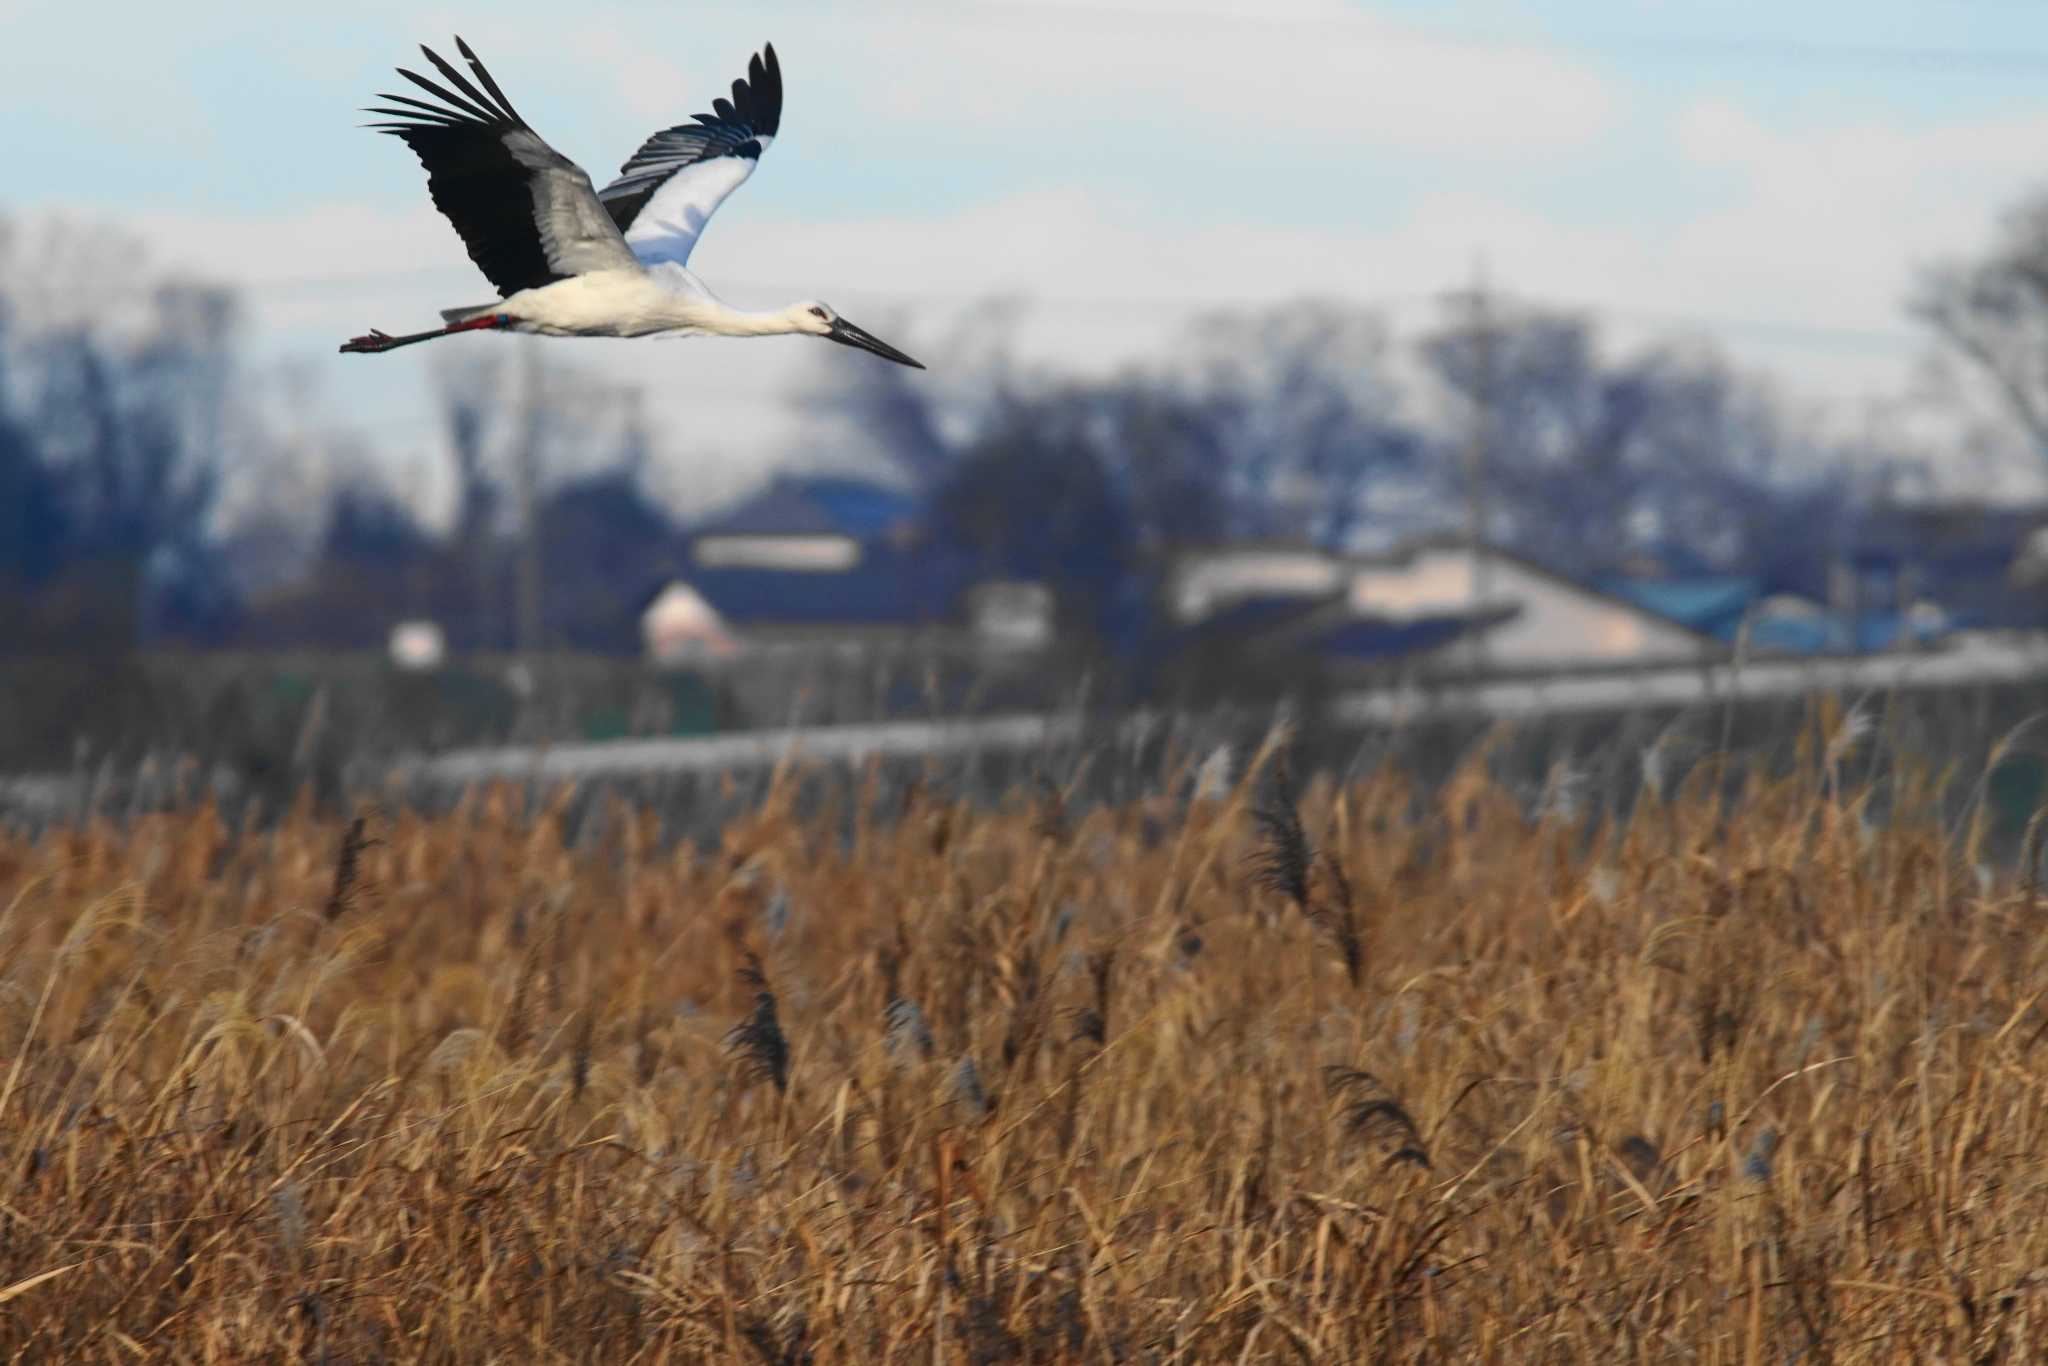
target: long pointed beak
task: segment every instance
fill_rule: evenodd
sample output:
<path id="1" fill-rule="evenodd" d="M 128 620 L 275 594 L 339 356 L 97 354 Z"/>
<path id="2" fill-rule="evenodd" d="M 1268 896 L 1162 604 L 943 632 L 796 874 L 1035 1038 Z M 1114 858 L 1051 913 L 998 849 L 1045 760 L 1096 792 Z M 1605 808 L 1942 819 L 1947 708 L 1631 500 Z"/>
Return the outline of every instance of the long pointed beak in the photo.
<path id="1" fill-rule="evenodd" d="M 926 368 L 923 364 L 843 318 L 838 318 L 833 322 L 830 332 L 825 335 L 830 340 L 870 352 L 895 363 L 922 370 Z"/>

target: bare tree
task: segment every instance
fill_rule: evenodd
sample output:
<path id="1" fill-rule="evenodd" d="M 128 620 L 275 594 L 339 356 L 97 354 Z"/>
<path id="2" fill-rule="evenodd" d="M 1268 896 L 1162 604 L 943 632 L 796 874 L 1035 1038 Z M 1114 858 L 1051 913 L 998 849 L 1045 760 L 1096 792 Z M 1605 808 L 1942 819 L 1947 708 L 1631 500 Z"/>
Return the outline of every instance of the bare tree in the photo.
<path id="1" fill-rule="evenodd" d="M 550 360 L 537 350 L 520 353 L 519 364 L 508 363 L 503 347 L 446 355 L 435 371 L 435 389 L 455 485 L 449 538 L 454 560 L 470 579 L 457 635 L 477 644 L 501 648 L 515 639 L 557 634 L 546 628 L 550 556 L 575 553 L 542 526 L 545 511 L 560 492 L 592 482 L 637 486 L 648 464 L 650 441 L 640 391 Z M 520 590 L 508 599 L 508 584 Z"/>
<path id="2" fill-rule="evenodd" d="M 918 490 L 930 493 L 946 483 L 963 452 L 1016 390 L 1011 344 L 1023 306 L 1012 300 L 989 300 L 965 311 L 928 349 L 946 358 L 943 376 L 901 368 L 847 363 L 843 355 L 819 354 L 812 359 L 794 396 L 797 404 L 829 423 L 835 434 L 875 462 L 891 466 Z M 883 330 L 893 336 L 910 330 L 908 323 L 883 320 Z"/>
<path id="3" fill-rule="evenodd" d="M 233 352 L 238 310 L 230 292 L 206 284 L 149 280 L 133 243 L 102 233 L 57 230 L 6 238 L 0 276 L 9 324 L 4 337 L 16 461 L 31 460 L 55 491 L 52 511 L 39 525 L 61 531 L 45 570 L 65 579 L 67 636 L 127 647 L 140 635 L 218 632 L 232 613 L 232 592 L 211 534 L 223 459 L 243 438 Z M 95 302 L 91 309 L 73 305 L 75 295 Z"/>
<path id="4" fill-rule="evenodd" d="M 1119 473 L 1139 541 L 1146 550 L 1167 555 L 1178 547 L 1218 543 L 1230 533 L 1233 517 L 1227 485 L 1230 458 L 1229 434 L 1214 421 L 1209 407 L 1201 398 L 1143 376 L 1127 376 L 1093 389 L 1087 400 L 1099 416 L 1097 424 L 1111 468 Z"/>
<path id="5" fill-rule="evenodd" d="M 1044 583 L 1053 590 L 1062 624 L 1071 631 L 1106 632 L 1134 568 L 1135 532 L 1128 502 L 1116 476 L 1090 394 L 1081 387 L 1063 387 L 1011 398 L 1000 404 L 954 465 L 950 477 L 932 495 L 931 526 L 940 544 L 966 556 L 974 576 L 1013 578 Z"/>
<path id="6" fill-rule="evenodd" d="M 454 351 L 441 356 L 433 368 L 433 386 L 445 428 L 455 486 L 451 538 L 460 547 L 475 547 L 490 531 L 503 492 L 489 453 L 505 398 L 503 357 L 495 353 Z"/>
<path id="7" fill-rule="evenodd" d="M 1933 329 L 1946 351 L 1986 384 L 2037 455 L 2048 460 L 2048 193 L 2041 193 L 2006 214 L 1992 248 L 1978 260 L 1945 262 L 1922 273 L 1911 301 L 1911 312 Z"/>
<path id="8" fill-rule="evenodd" d="M 1415 429 L 1402 413 L 1402 396 L 1390 369 L 1390 335 L 1383 319 L 1374 312 L 1331 304 L 1301 304 L 1261 312 L 1216 315 L 1197 321 L 1175 370 L 1182 393 L 1206 415 L 1236 534 L 1297 536 L 1333 548 L 1347 547 L 1374 521 L 1373 494 L 1414 469 L 1423 451 Z"/>
<path id="9" fill-rule="evenodd" d="M 1719 354 L 1706 347 L 1662 343 L 1619 358 L 1607 356 L 1592 320 L 1569 313 L 1497 303 L 1484 339 L 1457 323 L 1423 338 L 1420 354 L 1429 375 L 1464 404 L 1489 408 L 1487 468 L 1490 537 L 1567 573 L 1590 574 L 1609 568 L 1629 550 L 1658 545 L 1683 547 L 1705 561 L 1731 566 L 1779 553 L 1794 508 L 1805 526 L 1791 543 L 1818 551 L 1855 507 L 1850 450 L 1821 434 L 1769 388 L 1736 374 Z M 1447 458 L 1432 463 L 1447 471 L 1457 467 Z"/>

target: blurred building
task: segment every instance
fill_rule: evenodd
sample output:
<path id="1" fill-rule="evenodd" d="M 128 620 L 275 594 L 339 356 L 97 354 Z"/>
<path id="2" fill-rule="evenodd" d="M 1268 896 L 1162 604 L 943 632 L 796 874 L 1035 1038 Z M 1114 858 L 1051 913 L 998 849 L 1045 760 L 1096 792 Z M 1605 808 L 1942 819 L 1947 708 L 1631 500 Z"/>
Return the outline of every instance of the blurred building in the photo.
<path id="1" fill-rule="evenodd" d="M 399 622 L 391 631 L 388 646 L 388 655 L 395 666 L 403 670 L 421 672 L 439 669 L 445 661 L 447 652 L 445 636 L 439 624 L 429 620 L 412 619 Z"/>
<path id="2" fill-rule="evenodd" d="M 1709 659 L 1720 652 L 1719 643 L 1681 622 L 1593 586 L 1574 582 L 1506 552 L 1491 549 L 1477 556 L 1463 542 L 1424 541 L 1388 556 L 1348 556 L 1303 543 L 1271 542 L 1227 544 L 1185 551 L 1176 557 L 1163 586 L 1161 687 L 1187 695 L 1287 692 L 1365 685 L 1380 679 L 1471 672 L 1508 673 L 1681 662 Z"/>
<path id="3" fill-rule="evenodd" d="M 1188 626 L 1218 617 L 1240 602 L 1250 600 L 1284 603 L 1342 594 L 1348 582 L 1349 563 L 1345 557 L 1304 542 L 1302 541 L 1237 542 L 1183 551 L 1170 570 L 1165 602 L 1175 622 Z"/>
<path id="4" fill-rule="evenodd" d="M 1917 609 L 1940 608 L 1948 630 L 1995 631 L 2039 631 L 2048 623 L 2048 581 L 2031 577 L 2029 551 L 2048 526 L 2048 510 L 2038 506 L 1991 507 L 1965 504 L 1937 504 L 1879 510 L 1869 518 L 1842 559 L 1850 580 L 1833 605 L 1866 613 L 1890 611 L 1906 618 Z"/>
<path id="5" fill-rule="evenodd" d="M 1053 643 L 1056 608 L 1051 590 L 1042 583 L 1012 580 L 987 580 L 968 588 L 965 599 L 967 623 L 974 639 L 991 649 L 1025 651 L 1045 648 Z"/>
<path id="6" fill-rule="evenodd" d="M 643 610 L 641 626 L 646 655 L 654 663 L 666 666 L 684 665 L 729 658 L 739 646 L 714 608 L 687 582 L 676 580 L 665 583 Z"/>
<path id="7" fill-rule="evenodd" d="M 1189 642 L 1227 639 L 1304 651 L 1333 666 L 1441 663 L 1455 645 L 1463 664 L 1508 671 L 1599 665 L 1666 663 L 1707 658 L 1719 651 L 1718 641 L 1684 621 L 1594 585 L 1576 582 L 1498 548 L 1475 554 L 1465 543 L 1431 539 L 1388 556 L 1352 557 L 1301 544 L 1226 545 L 1185 553 L 1170 574 L 1165 600 L 1175 629 Z"/>
<path id="8" fill-rule="evenodd" d="M 1389 559 L 1362 563 L 1349 579 L 1349 600 L 1356 613 L 1410 621 L 1461 611 L 1488 623 L 1472 648 L 1471 665 L 1502 672 L 1703 661 L 1722 653 L 1722 642 L 1678 618 L 1595 584 L 1578 582 L 1498 547 L 1475 549 L 1463 541 L 1424 541 Z"/>
<path id="9" fill-rule="evenodd" d="M 887 488 L 846 479 L 784 477 L 698 529 L 689 537 L 685 578 L 742 648 L 779 644 L 847 648 L 894 642 L 945 625 L 961 588 L 946 566 L 919 552 L 915 500 Z"/>
<path id="10" fill-rule="evenodd" d="M 1838 548 L 1788 547 L 1784 557 L 1736 574 L 1715 573 L 1683 558 L 1636 557 L 1600 581 L 1604 589 L 1755 655 L 1807 656 L 1865 654 L 1937 648 L 1960 637 L 2039 632 L 2048 626 L 2048 514 L 2039 509 L 1926 506 L 1879 510 Z"/>
<path id="11" fill-rule="evenodd" d="M 695 529 L 688 539 L 683 571 L 666 579 L 648 601 L 642 629 L 651 655 L 680 651 L 704 659 L 767 650 L 856 655 L 870 649 L 924 644 L 943 648 L 1013 650 L 1047 646 L 1052 638 L 1051 595 L 1043 585 L 1006 579 L 983 581 L 969 571 L 967 558 L 927 536 L 915 497 L 884 485 L 845 477 L 783 476 L 755 495 Z"/>

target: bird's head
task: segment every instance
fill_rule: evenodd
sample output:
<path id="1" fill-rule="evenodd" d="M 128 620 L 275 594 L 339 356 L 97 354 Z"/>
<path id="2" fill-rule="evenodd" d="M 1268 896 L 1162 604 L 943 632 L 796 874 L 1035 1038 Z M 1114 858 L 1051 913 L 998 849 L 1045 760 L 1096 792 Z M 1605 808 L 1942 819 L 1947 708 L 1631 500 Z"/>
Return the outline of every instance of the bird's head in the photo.
<path id="1" fill-rule="evenodd" d="M 919 362 L 843 318 L 830 306 L 820 301 L 808 301 L 792 306 L 788 313 L 795 330 L 803 334 L 814 335 L 870 352 L 890 361 L 918 369 L 926 368 Z"/>

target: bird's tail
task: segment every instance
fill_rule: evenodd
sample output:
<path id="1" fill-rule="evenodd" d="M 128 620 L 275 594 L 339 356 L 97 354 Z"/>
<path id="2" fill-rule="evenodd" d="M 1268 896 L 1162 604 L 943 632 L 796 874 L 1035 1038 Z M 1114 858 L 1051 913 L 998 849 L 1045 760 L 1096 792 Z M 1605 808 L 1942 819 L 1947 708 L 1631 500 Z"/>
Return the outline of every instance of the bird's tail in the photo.
<path id="1" fill-rule="evenodd" d="M 496 312 L 501 308 L 497 301 L 489 304 L 443 309 L 438 311 L 445 324 L 467 321 Z"/>

